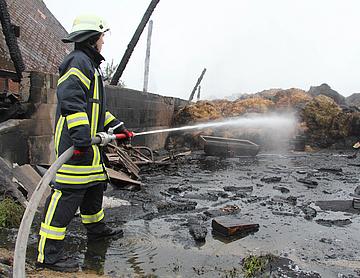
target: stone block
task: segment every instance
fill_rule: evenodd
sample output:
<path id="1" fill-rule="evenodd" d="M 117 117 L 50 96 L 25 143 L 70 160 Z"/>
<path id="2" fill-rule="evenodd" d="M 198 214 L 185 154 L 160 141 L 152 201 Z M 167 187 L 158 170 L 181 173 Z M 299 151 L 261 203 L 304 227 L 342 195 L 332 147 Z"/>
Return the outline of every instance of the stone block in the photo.
<path id="1" fill-rule="evenodd" d="M 29 152 L 29 156 L 30 164 L 34 165 L 37 164 L 50 164 L 54 162 L 55 160 L 54 146 L 53 137 L 52 135 L 45 135 L 41 136 L 29 136 L 28 138 Z"/>
<path id="2" fill-rule="evenodd" d="M 30 126 L 31 120 L 9 120 L 0 124 L 0 156 L 4 158 L 12 163 L 25 164 L 29 162 L 28 154 L 27 133 Z"/>

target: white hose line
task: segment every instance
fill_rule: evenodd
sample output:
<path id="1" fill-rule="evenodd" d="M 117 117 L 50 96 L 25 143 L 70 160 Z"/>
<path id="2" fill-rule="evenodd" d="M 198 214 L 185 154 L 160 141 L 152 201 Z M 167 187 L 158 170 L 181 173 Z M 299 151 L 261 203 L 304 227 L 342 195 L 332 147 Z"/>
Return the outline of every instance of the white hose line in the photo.
<path id="1" fill-rule="evenodd" d="M 28 238 L 32 222 L 40 201 L 49 184 L 54 177 L 57 171 L 64 163 L 70 159 L 73 154 L 74 147 L 71 147 L 62 154 L 51 166 L 47 171 L 40 181 L 35 190 L 27 206 L 25 211 L 19 228 L 15 246 L 14 256 L 13 273 L 13 278 L 25 278 L 25 262 L 27 246 Z"/>
<path id="2" fill-rule="evenodd" d="M 54 178 L 57 171 L 62 165 L 70 159 L 73 154 L 74 147 L 70 147 L 55 161 L 47 171 L 40 181 L 30 199 L 25 211 L 19 228 L 15 246 L 13 268 L 13 278 L 26 278 L 25 267 L 25 263 L 27 246 L 29 234 L 33 219 L 43 195 L 51 181 Z M 100 138 L 96 137 L 92 139 L 92 144 L 96 144 L 100 143 Z"/>

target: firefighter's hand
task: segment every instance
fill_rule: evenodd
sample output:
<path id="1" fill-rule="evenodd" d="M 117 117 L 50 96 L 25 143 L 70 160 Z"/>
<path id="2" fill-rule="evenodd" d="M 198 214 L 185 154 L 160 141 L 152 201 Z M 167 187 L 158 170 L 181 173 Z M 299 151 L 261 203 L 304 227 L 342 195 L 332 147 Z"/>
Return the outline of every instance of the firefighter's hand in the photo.
<path id="1" fill-rule="evenodd" d="M 132 141 L 130 140 L 134 137 L 134 133 L 126 129 L 123 129 L 120 133 L 120 134 L 124 134 L 125 135 L 123 139 L 118 139 L 118 142 L 122 143 L 126 143 L 130 141 Z"/>
<path id="2" fill-rule="evenodd" d="M 358 149 L 360 148 L 360 141 L 359 141 L 353 145 L 353 148 Z"/>

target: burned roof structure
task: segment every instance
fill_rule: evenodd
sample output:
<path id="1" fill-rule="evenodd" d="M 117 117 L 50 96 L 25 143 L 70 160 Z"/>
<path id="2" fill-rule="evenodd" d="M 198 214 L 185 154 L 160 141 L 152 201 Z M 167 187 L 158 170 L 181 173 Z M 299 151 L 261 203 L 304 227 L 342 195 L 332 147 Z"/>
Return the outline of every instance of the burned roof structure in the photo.
<path id="1" fill-rule="evenodd" d="M 0 0 L 0 18 L 2 31 L 0 35 L 0 77 L 6 78 L 10 78 L 16 81 L 20 80 L 23 71 L 29 72 L 33 71 L 56 74 L 58 70 L 58 67 L 65 55 L 71 51 L 71 47 L 61 42 L 61 38 L 67 35 L 67 32 L 46 6 L 44 2 L 40 0 Z"/>

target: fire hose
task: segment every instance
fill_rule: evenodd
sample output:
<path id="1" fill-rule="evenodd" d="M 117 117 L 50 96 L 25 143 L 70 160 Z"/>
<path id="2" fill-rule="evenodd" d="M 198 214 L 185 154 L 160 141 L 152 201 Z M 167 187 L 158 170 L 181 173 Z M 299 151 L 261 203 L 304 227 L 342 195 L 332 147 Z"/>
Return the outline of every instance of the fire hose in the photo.
<path id="1" fill-rule="evenodd" d="M 29 235 L 34 216 L 36 212 L 41 199 L 47 187 L 51 181 L 54 177 L 58 169 L 60 169 L 62 165 L 70 159 L 73 154 L 74 147 L 72 146 L 63 153 L 51 166 L 44 175 L 37 186 L 30 199 L 23 216 L 17 235 L 14 254 L 13 273 L 13 278 L 25 278 L 25 264 L 27 245 Z M 110 133 L 101 132 L 96 135 L 96 137 L 92 138 L 91 144 L 97 144 L 101 146 L 104 146 L 116 139 L 123 139 L 127 138 L 125 134 L 112 134 L 112 129 Z"/>

